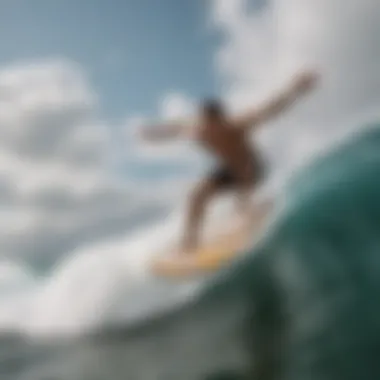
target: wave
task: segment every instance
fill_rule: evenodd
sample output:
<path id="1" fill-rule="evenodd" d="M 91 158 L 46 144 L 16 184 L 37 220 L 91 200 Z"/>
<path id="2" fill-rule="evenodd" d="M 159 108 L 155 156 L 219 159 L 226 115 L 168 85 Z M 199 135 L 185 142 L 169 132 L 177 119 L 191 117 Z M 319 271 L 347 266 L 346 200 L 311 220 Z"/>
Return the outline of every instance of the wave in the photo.
<path id="1" fill-rule="evenodd" d="M 83 252 L 76 251 L 47 278 L 35 285 L 36 290 L 29 300 L 28 323 L 19 321 L 19 326 L 29 333 L 58 331 L 87 333 L 84 345 L 77 345 L 69 359 L 70 367 L 90 376 L 96 370 L 87 363 L 99 363 L 105 374 L 109 373 L 113 362 L 110 358 L 109 342 L 121 341 L 121 345 L 113 345 L 112 355 L 122 354 L 123 360 L 119 364 L 128 378 L 220 378 L 230 373 L 233 378 L 253 371 L 255 378 L 310 379 L 374 379 L 379 377 L 380 371 L 376 353 L 380 345 L 380 254 L 380 178 L 378 174 L 380 163 L 380 125 L 374 124 L 342 143 L 295 175 L 278 201 L 273 222 L 258 243 L 215 277 L 180 283 L 154 279 L 146 270 L 146 263 L 159 247 L 170 243 L 181 227 L 178 214 L 162 225 L 128 238 Z M 229 207 L 227 203 L 217 207 L 213 215 L 212 226 Z"/>

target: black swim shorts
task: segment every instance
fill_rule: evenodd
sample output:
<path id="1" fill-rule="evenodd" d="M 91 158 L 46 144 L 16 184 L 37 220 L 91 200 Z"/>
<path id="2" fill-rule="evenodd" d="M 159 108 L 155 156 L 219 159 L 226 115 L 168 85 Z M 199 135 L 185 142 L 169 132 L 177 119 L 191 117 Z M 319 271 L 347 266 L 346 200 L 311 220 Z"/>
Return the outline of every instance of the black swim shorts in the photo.
<path id="1" fill-rule="evenodd" d="M 211 172 L 208 177 L 220 190 L 225 190 L 239 186 L 241 183 L 241 179 L 237 176 L 226 166 L 221 165 Z M 258 160 L 253 160 L 252 164 L 253 166 L 252 184 L 254 185 L 258 183 L 263 178 L 264 174 L 264 166 L 262 162 L 258 162 Z"/>

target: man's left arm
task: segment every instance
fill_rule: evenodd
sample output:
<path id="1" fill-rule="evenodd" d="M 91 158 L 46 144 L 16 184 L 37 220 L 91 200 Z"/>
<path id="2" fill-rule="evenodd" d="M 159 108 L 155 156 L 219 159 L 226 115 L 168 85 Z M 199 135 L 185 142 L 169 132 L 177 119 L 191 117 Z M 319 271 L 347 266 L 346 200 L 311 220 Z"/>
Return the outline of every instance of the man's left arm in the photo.
<path id="1" fill-rule="evenodd" d="M 278 116 L 292 106 L 301 96 L 306 94 L 313 89 L 317 79 L 317 74 L 310 72 L 306 72 L 296 77 L 293 81 L 290 86 L 259 108 L 249 111 L 241 117 L 236 120 L 236 125 L 245 129 L 253 129 L 262 124 Z"/>

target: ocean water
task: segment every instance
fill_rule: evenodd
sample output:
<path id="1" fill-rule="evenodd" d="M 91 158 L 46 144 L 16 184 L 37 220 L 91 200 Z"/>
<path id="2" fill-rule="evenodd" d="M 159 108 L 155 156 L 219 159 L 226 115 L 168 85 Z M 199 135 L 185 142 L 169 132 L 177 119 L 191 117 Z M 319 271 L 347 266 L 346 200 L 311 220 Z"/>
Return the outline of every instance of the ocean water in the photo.
<path id="1" fill-rule="evenodd" d="M 214 276 L 181 283 L 154 278 L 146 270 L 146 263 L 158 247 L 165 247 L 181 228 L 177 214 L 168 221 L 127 237 L 122 241 L 109 242 L 89 252 L 75 251 L 44 277 L 36 276 L 27 268 L 11 263 L 1 269 L 0 326 L 3 332 L 0 338 L 0 378 L 33 380 L 160 379 L 233 379 L 352 380 L 380 378 L 380 200 L 380 123 L 367 126 L 322 157 L 317 159 L 292 178 L 278 199 L 272 219 L 261 239 L 230 266 Z M 213 216 L 216 222 L 224 211 L 218 209 Z"/>

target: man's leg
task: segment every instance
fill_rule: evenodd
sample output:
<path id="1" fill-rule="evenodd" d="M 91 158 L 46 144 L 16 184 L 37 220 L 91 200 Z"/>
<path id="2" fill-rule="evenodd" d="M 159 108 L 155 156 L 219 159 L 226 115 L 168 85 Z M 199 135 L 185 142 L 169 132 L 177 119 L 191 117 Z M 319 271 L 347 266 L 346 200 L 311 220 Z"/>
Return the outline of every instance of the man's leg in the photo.
<path id="1" fill-rule="evenodd" d="M 196 249 L 198 244 L 200 228 L 204 218 L 205 209 L 210 200 L 217 194 L 219 189 L 217 183 L 211 178 L 209 178 L 200 183 L 194 190 L 190 197 L 188 204 L 188 208 L 186 218 L 184 229 L 184 235 L 181 249 L 187 253 Z"/>
<path id="2" fill-rule="evenodd" d="M 263 166 L 259 163 L 256 160 L 253 164 L 252 171 L 244 178 L 236 179 L 236 191 L 238 211 L 240 215 L 240 220 L 243 220 L 244 226 L 249 229 L 253 227 L 255 223 L 256 215 L 256 210 L 252 202 L 252 196 L 256 190 L 261 181 L 263 177 Z"/>
<path id="3" fill-rule="evenodd" d="M 237 210 L 239 215 L 238 218 L 241 222 L 242 220 L 244 224 L 248 229 L 250 227 L 254 217 L 253 206 L 251 199 L 253 192 L 255 188 L 253 184 L 247 184 L 241 186 L 237 188 L 237 195 L 236 193 L 237 201 Z"/>

